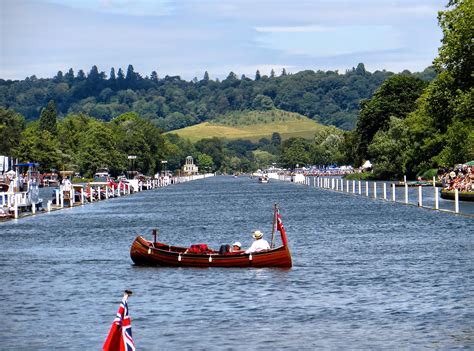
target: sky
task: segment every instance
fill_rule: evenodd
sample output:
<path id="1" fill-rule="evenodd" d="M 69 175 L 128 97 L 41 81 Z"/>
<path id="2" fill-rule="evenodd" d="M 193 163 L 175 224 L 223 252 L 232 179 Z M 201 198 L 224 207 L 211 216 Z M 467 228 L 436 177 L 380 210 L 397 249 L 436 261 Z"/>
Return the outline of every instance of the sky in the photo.
<path id="1" fill-rule="evenodd" d="M 437 53 L 442 34 L 437 22 L 437 13 L 445 7 L 447 1 L 431 0 L 160 0 L 0 0 L 0 79 L 23 79 L 32 75 L 39 77 L 53 77 L 60 70 L 64 73 L 73 68 L 75 72 L 82 69 L 87 73 L 94 64 L 108 75 L 111 67 L 126 69 L 129 64 L 144 77 L 155 70 L 160 78 L 166 75 L 179 75 L 184 79 L 202 78 L 206 70 L 212 79 L 225 78 L 230 72 L 254 78 L 256 70 L 268 75 L 272 68 L 278 75 L 284 67 L 290 74 L 305 70 L 338 70 L 342 73 L 363 61 L 368 71 L 383 70 L 398 72 L 408 69 L 413 72 L 422 70 L 431 64 Z"/>

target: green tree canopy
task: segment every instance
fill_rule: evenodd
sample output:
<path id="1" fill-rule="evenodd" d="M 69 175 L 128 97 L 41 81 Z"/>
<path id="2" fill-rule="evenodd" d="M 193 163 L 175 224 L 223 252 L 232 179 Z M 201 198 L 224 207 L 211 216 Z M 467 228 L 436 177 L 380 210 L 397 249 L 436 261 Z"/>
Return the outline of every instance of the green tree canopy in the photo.
<path id="1" fill-rule="evenodd" d="M 47 106 L 42 111 L 39 120 L 39 129 L 45 131 L 49 131 L 52 135 L 56 135 L 57 133 L 57 113 L 55 104 L 53 100 L 50 100 Z"/>

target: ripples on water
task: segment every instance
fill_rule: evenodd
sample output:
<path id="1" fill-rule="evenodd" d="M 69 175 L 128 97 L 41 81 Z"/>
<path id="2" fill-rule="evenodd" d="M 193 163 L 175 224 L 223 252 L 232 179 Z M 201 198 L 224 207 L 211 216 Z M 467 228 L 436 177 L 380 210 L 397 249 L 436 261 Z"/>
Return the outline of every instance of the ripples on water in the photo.
<path id="1" fill-rule="evenodd" d="M 90 205 L 0 224 L 2 274 L 0 280 L 4 321 L 0 331 L 0 349 L 57 350 L 97 350 L 101 348 L 114 317 L 124 288 L 135 291 L 129 302 L 134 338 L 139 350 L 342 349 L 441 349 L 474 348 L 474 300 L 472 219 L 286 183 L 259 184 L 250 178 L 217 177 L 123 197 Z M 215 248 L 238 239 L 246 246 L 251 244 L 251 231 L 261 229 L 270 237 L 273 202 L 280 203 L 283 222 L 287 230 L 294 266 L 291 270 L 267 269 L 231 269 L 151 268 L 134 266 L 129 257 L 129 248 L 135 236 L 141 232 L 151 239 L 151 229 L 158 227 L 160 241 L 183 245 L 204 242 Z"/>

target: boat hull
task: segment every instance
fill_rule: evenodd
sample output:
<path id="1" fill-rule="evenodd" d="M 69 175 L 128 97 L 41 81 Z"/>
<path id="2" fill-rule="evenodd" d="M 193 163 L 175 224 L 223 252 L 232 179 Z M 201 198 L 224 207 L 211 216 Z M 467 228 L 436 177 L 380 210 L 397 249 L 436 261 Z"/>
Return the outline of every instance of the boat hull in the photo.
<path id="1" fill-rule="evenodd" d="M 223 254 L 215 253 L 199 254 L 185 253 L 186 248 L 170 246 L 162 243 L 153 243 L 145 239 L 141 236 L 138 236 L 133 243 L 130 252 L 131 258 L 136 265 L 157 266 L 190 267 L 270 267 L 291 268 L 292 264 L 291 255 L 288 246 L 286 245 L 267 251 L 250 254 Z"/>
<path id="2" fill-rule="evenodd" d="M 474 200 L 474 192 L 459 192 L 459 200 L 462 201 L 469 201 L 473 202 Z M 451 200 L 455 200 L 455 192 L 452 190 L 446 190 L 442 189 L 440 192 L 441 194 L 441 198 Z"/>

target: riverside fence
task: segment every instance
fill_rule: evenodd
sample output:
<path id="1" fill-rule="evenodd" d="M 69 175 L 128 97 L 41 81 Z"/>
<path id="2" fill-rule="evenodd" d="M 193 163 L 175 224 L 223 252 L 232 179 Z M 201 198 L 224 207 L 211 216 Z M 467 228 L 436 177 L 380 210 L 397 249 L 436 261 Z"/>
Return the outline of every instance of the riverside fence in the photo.
<path id="1" fill-rule="evenodd" d="M 284 175 L 280 175 L 279 180 L 292 182 L 326 190 L 354 195 L 363 196 L 374 199 L 415 206 L 422 208 L 474 217 L 474 203 L 460 201 L 458 189 L 455 190 L 455 196 L 454 200 L 446 200 L 440 199 L 440 188 L 435 186 L 410 186 L 405 182 L 404 186 L 394 183 L 378 181 L 346 180 L 340 177 L 332 177 L 328 176 L 320 177 L 310 176 L 300 177 L 297 182 L 294 177 Z"/>
<path id="2" fill-rule="evenodd" d="M 48 213 L 54 211 L 77 206 L 82 206 L 93 203 L 110 199 L 116 197 L 126 196 L 143 191 L 156 189 L 172 185 L 214 176 L 214 174 L 204 174 L 202 175 L 196 175 L 172 177 L 165 181 L 162 179 L 149 179 L 145 181 L 128 182 L 121 182 L 112 186 L 106 183 L 102 184 L 95 183 L 62 185 L 57 188 L 51 188 L 51 198 L 37 201 L 32 201 L 32 195 L 29 191 L 21 192 L 8 191 L 6 192 L 0 192 L 0 212 L 7 215 L 0 217 L 0 220 L 16 219 L 33 215 L 40 213 Z"/>

